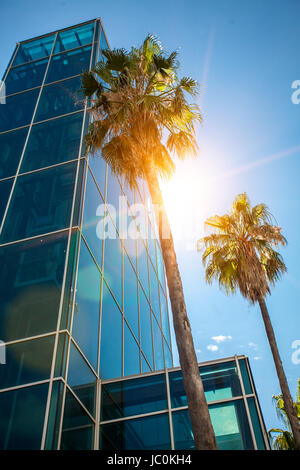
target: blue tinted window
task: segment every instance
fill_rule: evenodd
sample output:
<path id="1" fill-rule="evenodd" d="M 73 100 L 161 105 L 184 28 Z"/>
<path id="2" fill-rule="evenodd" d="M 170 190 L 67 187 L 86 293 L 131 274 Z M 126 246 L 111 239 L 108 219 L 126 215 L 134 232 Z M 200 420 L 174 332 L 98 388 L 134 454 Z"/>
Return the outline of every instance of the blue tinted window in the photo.
<path id="1" fill-rule="evenodd" d="M 45 86 L 43 89 L 35 118 L 35 122 L 44 120 L 61 115 L 67 114 L 83 108 L 83 102 L 80 98 L 79 94 L 77 93 L 81 85 L 80 78 L 73 78 L 68 80 L 64 80 L 55 84 Z"/>
<path id="2" fill-rule="evenodd" d="M 141 365 L 142 373 L 151 372 L 151 369 L 142 352 L 141 355 Z"/>
<path id="3" fill-rule="evenodd" d="M 55 336 L 49 336 L 44 338 L 12 344 L 6 346 L 6 364 L 0 368 L 0 388 L 7 388 L 27 383 L 31 383 L 36 381 L 48 379 L 50 376 L 52 361 L 54 342 Z"/>
<path id="4" fill-rule="evenodd" d="M 46 79 L 46 83 L 49 83 L 80 74 L 84 71 L 89 70 L 91 51 L 91 47 L 85 47 L 53 56 L 50 63 Z"/>
<path id="5" fill-rule="evenodd" d="M 72 334 L 75 340 L 95 370 L 97 370 L 98 344 L 99 317 L 100 313 L 100 287 L 101 280 L 100 273 L 95 264 L 83 240 L 81 243 L 76 293 L 74 314 L 73 317 L 73 325 Z"/>
<path id="6" fill-rule="evenodd" d="M 125 322 L 124 325 L 124 376 L 133 375 L 140 373 L 140 365 L 139 348 L 137 343 L 129 329 Z"/>
<path id="7" fill-rule="evenodd" d="M 265 450 L 266 448 L 262 431 L 262 427 L 261 427 L 257 409 L 254 398 L 247 398 L 251 419 L 255 435 L 257 446 L 259 450 Z"/>
<path id="8" fill-rule="evenodd" d="M 155 318 L 152 316 L 153 337 L 154 347 L 155 367 L 156 371 L 164 368 L 164 358 L 163 353 L 162 336 L 161 331 L 157 322 Z"/>
<path id="9" fill-rule="evenodd" d="M 172 412 L 173 429 L 175 449 L 178 450 L 195 450 L 195 445 L 192 430 L 191 422 L 188 410 L 184 410 L 179 411 L 175 412 Z"/>
<path id="10" fill-rule="evenodd" d="M 71 393 L 67 389 L 65 402 L 63 426 L 61 440 L 60 449 L 65 450 L 89 450 L 93 448 L 93 434 L 94 428 L 92 420 L 90 419 L 88 415 Z"/>
<path id="11" fill-rule="evenodd" d="M 47 428 L 45 447 L 46 450 L 55 450 L 57 447 L 58 438 L 60 421 L 62 405 L 62 398 L 64 385 L 62 381 L 58 380 L 53 383 L 51 397 L 50 407 Z"/>
<path id="12" fill-rule="evenodd" d="M 0 408 L 1 412 L 0 429 L 0 448 L 4 450 L 11 450 L 15 449 L 22 450 L 39 450 L 41 445 L 48 390 L 48 383 L 1 393 L 0 394 Z"/>
<path id="13" fill-rule="evenodd" d="M 105 239 L 104 258 L 104 276 L 121 308 L 122 306 L 122 251 L 121 242 L 119 238 L 117 238 L 117 233 L 114 228 L 114 234 L 113 234 L 116 238 L 110 238 L 109 236 Z M 114 227 L 111 225 L 112 229 Z"/>
<path id="14" fill-rule="evenodd" d="M 56 330 L 65 260 L 67 241 L 67 234 L 63 234 L 37 239 L 0 248 L 0 300 L 0 338 L 5 342 L 20 338 L 32 336 Z"/>
<path id="15" fill-rule="evenodd" d="M 82 356 L 71 341 L 70 352 L 68 372 L 68 383 L 74 392 L 83 404 L 92 415 L 94 415 L 95 399 L 96 377 Z"/>
<path id="16" fill-rule="evenodd" d="M 16 131 L 9 132 L 0 135 L 0 178 L 10 177 L 16 173 L 19 162 L 22 152 L 25 141 L 29 128 L 23 128 Z"/>
<path id="17" fill-rule="evenodd" d="M 218 450 L 253 450 L 253 445 L 249 425 L 243 400 L 239 400 L 230 402 L 209 406 L 209 411 L 217 442 Z"/>
<path id="18" fill-rule="evenodd" d="M 246 360 L 244 359 L 240 360 L 239 361 L 239 365 L 241 372 L 243 382 L 246 395 L 247 394 L 252 394 L 253 392 L 250 380 L 249 374 L 247 368 Z"/>
<path id="19" fill-rule="evenodd" d="M 105 36 L 103 29 L 101 27 L 100 38 L 100 46 L 101 50 L 109 49 L 108 48 L 108 46 Z"/>
<path id="20" fill-rule="evenodd" d="M 90 171 L 88 171 L 87 174 L 86 191 L 85 195 L 84 210 L 82 229 L 83 234 L 99 266 L 102 267 L 102 253 L 103 241 L 102 237 L 103 231 L 103 217 L 97 216 L 97 209 L 100 204 L 104 204 Z"/>
<path id="21" fill-rule="evenodd" d="M 98 154 L 93 155 L 95 156 L 91 155 L 89 157 L 89 166 L 91 169 L 98 186 L 102 195 L 103 199 L 105 198 L 105 190 L 106 168 L 106 164 L 103 158 Z"/>
<path id="22" fill-rule="evenodd" d="M 39 89 L 34 89 L 26 92 L 10 96 L 6 98 L 6 104 L 0 106 L 0 132 L 16 128 L 30 124 L 32 119 L 33 113 L 36 103 L 37 98 L 39 93 Z"/>
<path id="23" fill-rule="evenodd" d="M 126 253 L 123 258 L 124 262 L 124 314 L 127 320 L 137 339 L 139 338 L 139 331 L 138 310 L 137 287 L 137 279 L 136 275 L 128 258 Z"/>
<path id="24" fill-rule="evenodd" d="M 107 182 L 107 189 L 106 202 L 114 207 L 117 213 L 118 213 L 119 209 L 119 198 L 121 195 L 121 189 L 118 178 L 114 175 L 110 169 L 109 167 L 108 169 Z"/>
<path id="25" fill-rule="evenodd" d="M 23 65 L 16 67 L 11 68 L 5 81 L 6 90 L 6 94 L 8 95 L 28 89 L 40 86 L 42 83 L 47 66 L 48 60 L 42 60 L 37 62 L 32 62 L 29 64 Z"/>
<path id="26" fill-rule="evenodd" d="M 105 450 L 148 450 L 171 449 L 169 421 L 168 414 L 160 414 L 143 418 L 127 420 L 120 422 L 103 425 L 100 428 L 100 449 Z"/>
<path id="27" fill-rule="evenodd" d="M 21 173 L 53 165 L 78 158 L 82 125 L 83 113 L 77 113 L 70 116 L 35 125 L 32 127 L 21 166 Z"/>
<path id="28" fill-rule="evenodd" d="M 215 401 L 242 395 L 241 394 L 241 389 L 234 361 L 222 364 L 215 364 L 211 366 L 205 366 L 200 368 L 200 372 L 207 401 Z M 187 400 L 184 389 L 182 375 L 182 371 L 177 371 L 169 374 L 172 406 L 175 407 L 183 406 L 187 405 Z"/>
<path id="29" fill-rule="evenodd" d="M 165 366 L 166 368 L 170 368 L 173 367 L 172 354 L 165 340 L 164 341 L 164 350 Z"/>
<path id="30" fill-rule="evenodd" d="M 55 44 L 54 53 L 62 52 L 62 51 L 75 48 L 81 46 L 92 43 L 93 42 L 94 22 L 88 24 L 67 30 L 59 33 Z"/>
<path id="31" fill-rule="evenodd" d="M 0 226 L 2 222 L 8 200 L 12 186 L 13 182 L 13 178 L 8 180 L 0 181 Z"/>
<path id="32" fill-rule="evenodd" d="M 170 347 L 171 345 L 170 331 L 169 320 L 169 316 L 168 311 L 167 300 L 161 288 L 160 289 L 160 299 L 161 317 L 161 321 L 162 325 L 163 333 L 169 345 Z"/>
<path id="33" fill-rule="evenodd" d="M 53 46 L 55 35 L 50 35 L 52 36 L 47 36 L 42 38 L 36 39 L 22 44 L 21 43 L 16 56 L 13 63 L 14 66 L 27 62 L 43 58 L 49 56 L 51 52 Z"/>
<path id="34" fill-rule="evenodd" d="M 100 378 L 105 379 L 119 377 L 122 375 L 122 316 L 114 300 L 104 282 L 103 284 L 102 303 L 101 337 L 100 364 Z"/>
<path id="35" fill-rule="evenodd" d="M 151 307 L 159 323 L 160 323 L 160 312 L 159 293 L 159 285 L 156 273 L 154 270 L 152 263 L 149 260 L 150 285 L 151 295 Z"/>
<path id="36" fill-rule="evenodd" d="M 101 420 L 104 421 L 158 411 L 168 409 L 165 376 L 164 374 L 159 374 L 146 377 L 105 384 L 102 387 L 101 410 Z"/>
<path id="37" fill-rule="evenodd" d="M 69 226 L 76 170 L 76 163 L 62 166 L 21 176 L 18 177 L 1 236 L 2 243 L 25 238 L 31 236 L 54 231 Z"/>
<path id="38" fill-rule="evenodd" d="M 149 290 L 148 269 L 148 261 L 147 252 L 144 243 L 142 239 L 138 239 L 137 242 L 137 255 L 138 269 L 139 279 L 142 285 L 147 296 L 149 297 Z"/>
<path id="39" fill-rule="evenodd" d="M 152 339 L 152 335 L 151 333 L 152 329 L 151 325 L 150 308 L 148 302 L 141 288 L 139 288 L 139 301 L 140 323 L 141 347 L 151 367 L 153 368 L 153 356 Z"/>

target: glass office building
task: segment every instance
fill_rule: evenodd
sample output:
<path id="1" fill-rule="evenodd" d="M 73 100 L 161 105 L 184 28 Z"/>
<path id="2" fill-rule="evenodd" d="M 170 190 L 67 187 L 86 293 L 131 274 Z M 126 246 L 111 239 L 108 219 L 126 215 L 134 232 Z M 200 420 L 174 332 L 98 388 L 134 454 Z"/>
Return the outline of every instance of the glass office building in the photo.
<path id="1" fill-rule="evenodd" d="M 172 368 L 172 352 L 164 270 L 147 186 L 141 180 L 139 190 L 133 191 L 122 181 L 113 176 L 100 155 L 93 157 L 86 154 L 84 139 L 89 124 L 91 104 L 80 95 L 80 73 L 92 68 L 108 45 L 100 18 L 42 36 L 18 44 L 3 78 L 5 85 L 5 104 L 0 104 L 0 360 L 0 449 L 193 449 L 192 435 L 180 370 Z M 262 449 L 268 445 L 248 362 L 243 356 L 201 366 L 207 399 L 220 448 L 245 449 Z M 141 204 L 145 211 L 138 218 L 133 204 Z M 120 204 L 120 196 L 128 198 Z M 131 237 L 126 237 L 126 226 Z"/>
<path id="2" fill-rule="evenodd" d="M 159 244 L 156 240 L 153 216 L 147 202 L 149 194 L 146 186 L 142 181 L 138 191 L 133 191 L 111 173 L 101 158 L 86 155 L 84 141 L 90 118 L 89 109 L 91 104 L 80 95 L 80 73 L 91 68 L 101 57 L 101 51 L 108 47 L 101 20 L 95 20 L 48 34 L 18 44 L 3 78 L 5 85 L 5 103 L 0 105 L 0 339 L 5 345 L 6 364 L 0 364 L 0 449 L 52 449 L 66 446 L 61 430 L 71 426 L 75 431 L 68 435 L 68 447 L 71 439 L 76 449 L 79 441 L 86 448 L 93 448 L 98 437 L 98 379 L 109 379 L 159 370 L 172 366 L 172 357 L 165 280 Z M 136 234 L 140 227 L 131 206 L 135 203 L 144 203 L 144 228 L 139 239 L 122 237 L 125 220 Z M 127 197 L 126 207 L 119 208 L 119 199 L 122 195 Z"/>

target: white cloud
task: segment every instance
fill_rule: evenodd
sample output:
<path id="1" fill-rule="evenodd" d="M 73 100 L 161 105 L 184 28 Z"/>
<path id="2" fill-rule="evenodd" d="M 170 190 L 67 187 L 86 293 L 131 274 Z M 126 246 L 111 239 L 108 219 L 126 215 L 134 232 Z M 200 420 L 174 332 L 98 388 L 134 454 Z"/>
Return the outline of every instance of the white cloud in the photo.
<path id="1" fill-rule="evenodd" d="M 230 336 L 218 335 L 220 336 L 215 336 L 210 339 L 212 339 L 218 343 L 223 342 L 227 340 L 231 340 L 233 338 L 229 335 Z"/>
<path id="2" fill-rule="evenodd" d="M 248 345 L 248 346 L 254 348 L 252 349 L 257 349 L 258 348 L 257 344 L 253 342 L 249 342 Z"/>
<path id="3" fill-rule="evenodd" d="M 213 352 L 217 351 L 219 349 L 218 346 L 210 344 L 210 345 L 207 346 L 207 349 Z"/>
<path id="4" fill-rule="evenodd" d="M 261 358 L 262 357 L 256 356 L 252 359 L 256 360 L 260 360 Z"/>

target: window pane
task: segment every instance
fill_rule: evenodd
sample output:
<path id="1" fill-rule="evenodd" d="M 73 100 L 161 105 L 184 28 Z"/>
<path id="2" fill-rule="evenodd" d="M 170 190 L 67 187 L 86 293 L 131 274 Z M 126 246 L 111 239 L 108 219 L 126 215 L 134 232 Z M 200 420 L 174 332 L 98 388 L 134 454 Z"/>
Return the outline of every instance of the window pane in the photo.
<path id="1" fill-rule="evenodd" d="M 83 404 L 92 415 L 94 415 L 95 409 L 95 400 L 96 378 L 92 371 L 86 362 L 72 342 L 71 343 L 70 348 L 70 352 L 68 374 L 68 383 L 74 392 L 78 397 Z"/>
<path id="2" fill-rule="evenodd" d="M 0 107 L 0 132 L 16 128 L 30 124 L 32 119 L 33 113 L 36 103 L 37 98 L 39 93 L 39 89 L 35 89 L 30 91 L 10 96 L 6 98 L 6 104 L 1 106 Z"/>
<path id="3" fill-rule="evenodd" d="M 242 393 L 238 373 L 235 362 L 234 361 L 221 364 L 217 364 L 210 366 L 200 367 L 200 372 L 204 388 L 207 401 L 219 400 L 242 395 Z"/>
<path id="4" fill-rule="evenodd" d="M 93 39 L 94 26 L 94 22 L 88 24 L 67 30 L 59 33 L 56 42 L 54 52 L 55 53 L 61 52 L 68 49 L 72 49 L 81 46 L 92 43 Z"/>
<path id="5" fill-rule="evenodd" d="M 78 402 L 68 390 L 67 390 L 66 394 L 63 425 L 60 449 L 65 450 L 88 450 L 93 449 L 93 433 L 94 427 L 90 418 Z"/>
<path id="6" fill-rule="evenodd" d="M 142 352 L 141 357 L 141 361 L 142 373 L 151 372 L 151 369 L 144 356 Z"/>
<path id="7" fill-rule="evenodd" d="M 100 46 L 101 50 L 109 49 L 108 48 L 108 46 L 105 36 L 103 29 L 101 27 L 100 40 Z"/>
<path id="8" fill-rule="evenodd" d="M 139 348 L 137 343 L 125 322 L 124 323 L 124 376 L 139 374 L 140 372 L 140 367 Z"/>
<path id="9" fill-rule="evenodd" d="M 6 133 L 0 135 L 0 178 L 3 178 L 15 175 L 19 162 L 22 152 L 25 141 L 29 127 Z"/>
<path id="10" fill-rule="evenodd" d="M 175 449 L 178 450 L 195 450 L 195 445 L 192 431 L 191 422 L 188 410 L 184 410 L 179 411 L 175 412 L 172 412 L 173 429 Z"/>
<path id="11" fill-rule="evenodd" d="M 149 297 L 149 290 L 148 269 L 148 258 L 146 249 L 144 243 L 142 239 L 138 239 L 137 242 L 138 251 L 137 249 L 138 257 L 137 256 L 138 265 L 138 269 L 139 279 L 142 285 L 147 296 Z"/>
<path id="12" fill-rule="evenodd" d="M 168 408 L 165 375 L 159 374 L 141 378 L 105 384 L 102 387 L 101 410 L 101 419 L 102 421 L 115 419 L 163 410 Z"/>
<path id="13" fill-rule="evenodd" d="M 167 345 L 166 341 L 164 339 L 164 348 L 165 366 L 166 368 L 170 368 L 173 367 L 172 354 L 168 346 Z"/>
<path id="14" fill-rule="evenodd" d="M 45 86 L 43 89 L 35 118 L 35 122 L 41 121 L 61 115 L 67 114 L 83 108 L 83 102 L 80 98 L 79 94 L 77 93 L 81 85 L 80 77 L 67 80 L 50 85 Z"/>
<path id="15" fill-rule="evenodd" d="M 220 400 L 241 395 L 241 389 L 234 361 L 222 364 L 216 364 L 209 366 L 201 367 L 200 370 L 202 380 L 206 398 L 208 402 L 211 401 Z M 182 373 L 180 370 L 169 374 L 172 406 L 175 407 L 183 406 L 187 405 L 187 400 L 183 386 Z"/>
<path id="16" fill-rule="evenodd" d="M 59 167 L 55 167 L 50 169 L 21 176 L 18 177 L 11 201 L 1 236 L 2 243 L 25 238 L 43 233 L 47 233 L 61 229 L 70 225 L 70 219 L 73 196 L 76 171 L 76 162 Z"/>
<path id="17" fill-rule="evenodd" d="M 47 430 L 45 446 L 45 450 L 56 450 L 57 446 L 59 431 L 60 421 L 62 406 L 62 401 L 63 391 L 64 385 L 62 381 L 58 380 L 53 382 L 50 405 L 49 416 L 47 426 Z"/>
<path id="18" fill-rule="evenodd" d="M 18 52 L 14 60 L 13 65 L 17 65 L 34 60 L 40 59 L 50 55 L 53 45 L 55 35 L 51 35 L 21 44 L 20 45 Z"/>
<path id="19" fill-rule="evenodd" d="M 257 408 L 255 403 L 255 399 L 253 397 L 247 399 L 251 418 L 252 423 L 254 431 L 257 447 L 260 450 L 266 450 L 266 448 L 263 436 L 262 430 L 259 419 Z"/>
<path id="20" fill-rule="evenodd" d="M 102 217 L 97 216 L 97 209 L 99 205 L 104 204 L 100 194 L 90 171 L 88 171 L 87 174 L 86 189 L 84 205 L 84 211 L 82 229 L 83 234 L 100 268 L 102 268 L 103 228 L 104 223 Z"/>
<path id="21" fill-rule="evenodd" d="M 84 354 L 95 370 L 97 370 L 98 344 L 99 321 L 100 307 L 100 286 L 101 280 L 100 273 L 95 264 L 83 240 L 81 244 L 76 293 L 75 306 L 73 321 L 72 335 Z"/>
<path id="22" fill-rule="evenodd" d="M 243 381 L 245 392 L 247 394 L 252 394 L 253 392 L 250 380 L 249 374 L 247 369 L 246 360 L 244 359 L 240 360 L 239 359 L 239 364 Z"/>
<path id="23" fill-rule="evenodd" d="M 220 450 L 253 450 L 253 445 L 248 421 L 243 400 L 237 400 L 237 401 L 215 405 L 211 405 L 209 408 L 210 415 L 216 438 L 219 451 Z"/>
<path id="24" fill-rule="evenodd" d="M 162 414 L 136 419 L 103 425 L 100 428 L 100 449 L 105 450 L 150 450 L 171 449 L 169 423 L 168 414 Z"/>
<path id="25" fill-rule="evenodd" d="M 150 312 L 150 308 L 143 291 L 139 286 L 139 303 L 140 323 L 141 347 L 152 369 L 153 367 L 153 358 L 152 337 L 152 332 Z"/>
<path id="26" fill-rule="evenodd" d="M 164 368 L 164 358 L 163 353 L 162 336 L 161 331 L 157 322 L 153 315 L 152 317 L 153 337 L 154 346 L 155 364 L 155 370 L 159 370 Z"/>
<path id="27" fill-rule="evenodd" d="M 139 330 L 138 309 L 137 286 L 137 279 L 136 275 L 128 258 L 125 253 L 123 258 L 124 262 L 124 314 L 131 328 L 137 339 L 139 339 Z"/>
<path id="28" fill-rule="evenodd" d="M 108 169 L 107 182 L 107 191 L 106 202 L 114 207 L 117 214 L 118 214 L 119 208 L 119 198 L 121 195 L 121 189 L 118 178 L 114 175 L 110 169 L 109 167 Z"/>
<path id="29" fill-rule="evenodd" d="M 49 67 L 46 79 L 46 83 L 57 81 L 62 79 L 80 74 L 84 71 L 89 70 L 91 51 L 91 47 L 85 47 L 61 54 L 52 57 Z"/>
<path id="30" fill-rule="evenodd" d="M 22 65 L 17 67 L 11 68 L 5 81 L 7 95 L 21 91 L 39 86 L 42 84 L 48 61 L 48 59 L 35 62 L 31 62 L 30 64 Z"/>
<path id="31" fill-rule="evenodd" d="M 0 448 L 4 450 L 10 450 L 14 449 L 21 450 L 40 450 L 43 429 L 46 404 L 48 391 L 48 384 L 44 384 L 20 389 L 12 391 L 0 393 L 0 412 L 1 416 L 0 425 Z"/>
<path id="32" fill-rule="evenodd" d="M 101 337 L 100 366 L 100 378 L 105 379 L 119 377 L 122 375 L 122 316 L 114 300 L 104 282 L 103 284 L 102 303 Z"/>
<path id="33" fill-rule="evenodd" d="M 164 294 L 162 289 L 160 287 L 160 302 L 161 314 L 161 318 L 163 333 L 169 345 L 170 348 L 171 346 L 170 328 L 169 321 L 169 317 L 167 301 L 166 297 Z"/>
<path id="34" fill-rule="evenodd" d="M 67 234 L 62 234 L 3 247 L 0 250 L 0 301 L 0 338 L 5 342 L 25 337 L 32 336 L 56 330 L 62 283 L 67 243 Z"/>
<path id="35" fill-rule="evenodd" d="M 112 234 L 115 238 L 110 238 L 109 234 L 104 243 L 105 244 L 104 265 L 104 276 L 116 299 L 122 308 L 122 251 L 121 242 L 119 238 L 117 237 L 117 233 L 109 217 L 107 219 L 111 226 Z"/>
<path id="36" fill-rule="evenodd" d="M 217 442 L 218 450 L 252 450 L 253 446 L 249 427 L 243 401 L 239 400 L 237 401 L 209 406 L 209 411 Z M 175 449 L 195 449 L 190 418 L 188 410 L 177 411 L 172 413 Z"/>
<path id="37" fill-rule="evenodd" d="M 75 115 L 53 120 L 40 124 L 34 125 L 31 130 L 22 163 L 21 173 L 53 165 L 78 158 L 81 135 L 83 113 L 76 113 Z"/>
<path id="38" fill-rule="evenodd" d="M 14 179 L 13 178 L 8 180 L 0 181 L 0 226 L 2 222 L 2 221 L 6 208 L 9 197 Z"/>
<path id="39" fill-rule="evenodd" d="M 103 200 L 105 197 L 105 190 L 106 168 L 106 164 L 104 160 L 99 153 L 95 153 L 95 155 L 89 155 L 89 166 L 92 171 L 94 177 L 100 190 Z"/>
<path id="40" fill-rule="evenodd" d="M 152 311 L 154 312 L 154 313 L 158 322 L 159 322 L 160 325 L 160 313 L 159 292 L 159 285 L 157 276 L 152 264 L 149 259 L 150 286 L 151 304 Z"/>
<path id="41" fill-rule="evenodd" d="M 50 376 L 52 361 L 54 342 L 55 336 L 49 336 L 44 338 L 12 344 L 6 346 L 6 364 L 0 368 L 0 388 L 6 388 L 42 380 L 48 379 Z"/>

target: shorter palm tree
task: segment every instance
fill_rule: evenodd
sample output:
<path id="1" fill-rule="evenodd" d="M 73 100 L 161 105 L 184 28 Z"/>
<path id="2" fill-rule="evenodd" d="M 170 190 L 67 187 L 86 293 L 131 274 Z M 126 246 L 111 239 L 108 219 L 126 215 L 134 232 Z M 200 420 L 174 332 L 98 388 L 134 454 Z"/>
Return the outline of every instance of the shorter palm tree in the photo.
<path id="1" fill-rule="evenodd" d="M 210 218 L 205 222 L 206 226 L 214 228 L 215 232 L 198 241 L 198 251 L 205 247 L 202 259 L 203 263 L 206 267 L 206 280 L 209 284 L 215 279 L 219 281 L 219 285 L 226 293 L 231 294 L 239 290 L 244 297 L 252 303 L 258 303 L 260 308 L 276 369 L 285 405 L 285 411 L 289 421 L 295 442 L 295 449 L 300 450 L 300 425 L 296 414 L 276 342 L 275 336 L 265 301 L 266 295 L 270 293 L 270 289 L 287 269 L 280 254 L 272 248 L 287 243 L 285 238 L 281 233 L 281 227 L 274 225 L 274 218 L 264 203 L 252 207 L 245 193 L 237 196 L 233 203 L 231 212 L 222 216 L 217 215 Z"/>
<path id="2" fill-rule="evenodd" d="M 278 416 L 282 421 L 287 429 L 272 428 L 268 432 L 269 437 L 272 441 L 273 447 L 276 450 L 295 450 L 295 441 L 291 429 L 285 408 L 284 402 L 282 394 L 277 395 L 273 395 L 273 399 L 276 405 L 276 409 Z M 298 382 L 296 398 L 296 402 L 293 403 L 299 422 L 300 420 L 300 379 L 298 379 Z"/>

